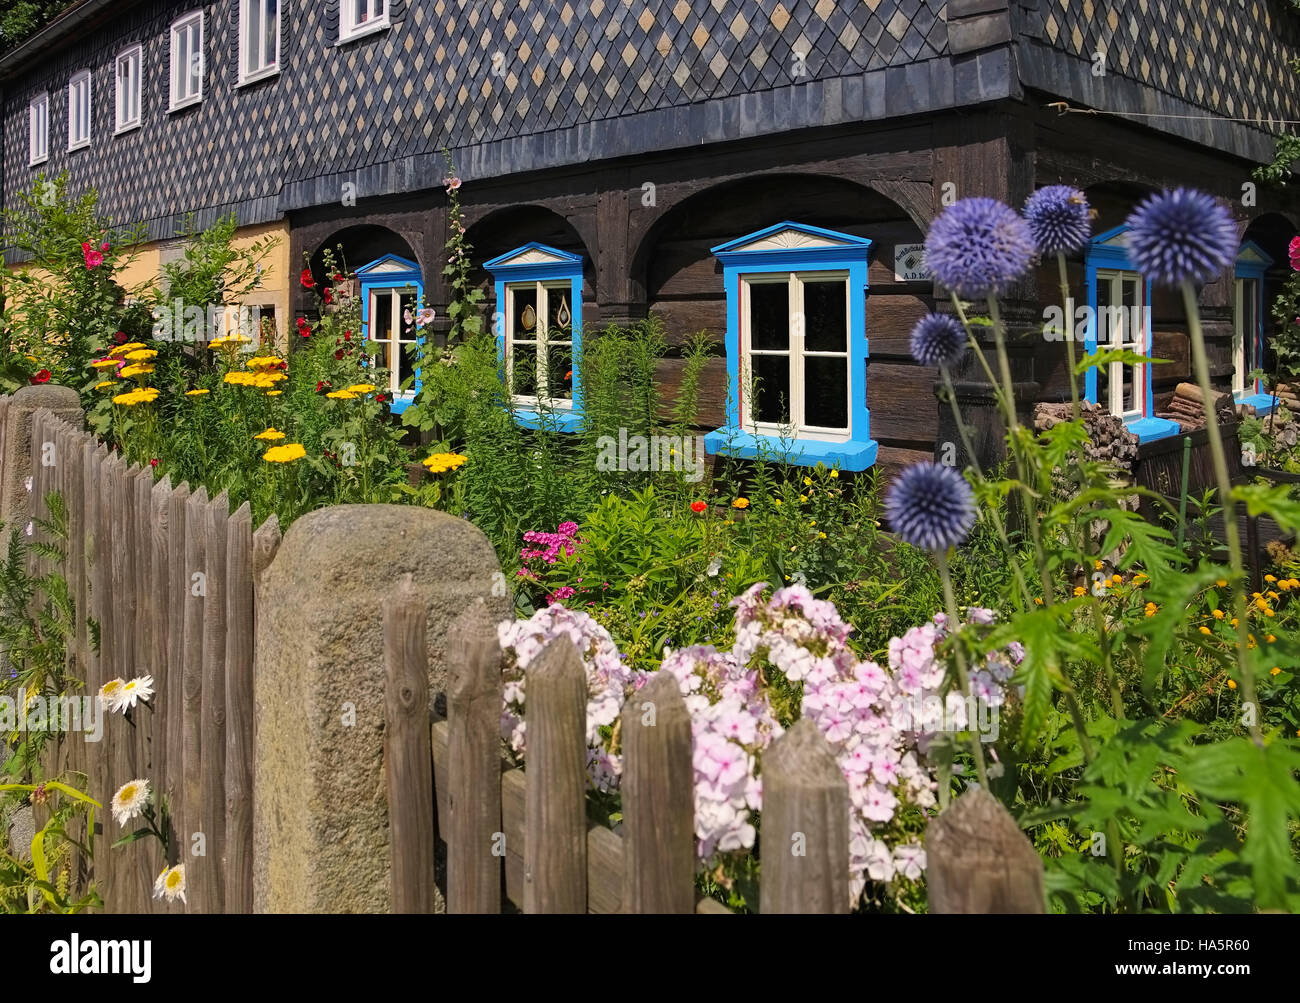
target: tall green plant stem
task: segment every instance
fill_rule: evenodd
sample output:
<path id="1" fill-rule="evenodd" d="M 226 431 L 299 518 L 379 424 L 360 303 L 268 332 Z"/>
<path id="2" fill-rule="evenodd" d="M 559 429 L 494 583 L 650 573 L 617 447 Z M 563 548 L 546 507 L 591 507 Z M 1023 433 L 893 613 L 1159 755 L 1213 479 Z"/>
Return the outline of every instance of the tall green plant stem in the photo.
<path id="1" fill-rule="evenodd" d="M 1218 424 L 1196 292 L 1192 282 L 1182 283 L 1182 293 L 1191 337 L 1194 367 L 1206 415 L 1206 427 L 1222 508 L 1222 513 L 1231 569 L 1233 573 L 1234 601 L 1238 636 L 1237 657 L 1244 702 L 1258 708 L 1255 679 L 1248 652 L 1249 629 L 1245 596 L 1244 567 L 1225 449 Z M 1262 744 L 1262 735 L 1257 712 L 1249 729 L 1256 744 Z"/>
<path id="2" fill-rule="evenodd" d="M 957 429 L 977 480 L 983 482 L 984 476 L 967 427 L 962 418 L 951 376 L 946 366 L 941 366 L 940 371 Z M 1018 604 L 1021 609 L 1027 608 L 1033 601 L 1018 562 L 1013 560 L 1009 563 L 1018 588 Z M 992 505 L 989 509 L 989 515 L 1000 541 L 1008 555 L 1012 552 L 1007 531 L 997 507 Z"/>
<path id="3" fill-rule="evenodd" d="M 934 556 L 942 582 L 947 616 L 950 627 L 959 684 L 969 704 L 972 693 L 965 655 L 960 638 L 961 623 L 958 614 L 946 550 L 935 550 Z M 978 781 L 983 788 L 988 789 L 987 773 L 979 734 L 972 728 L 970 732 L 970 744 Z M 968 719 L 968 729 L 971 723 Z"/>
<path id="4" fill-rule="evenodd" d="M 1070 380 L 1072 421 L 1079 421 L 1081 416 L 1076 354 L 1074 342 L 1073 314 L 1066 259 L 1064 253 L 1056 254 L 1061 295 L 1066 327 L 1063 333 L 1067 348 L 1069 376 Z M 1121 690 L 1115 672 L 1106 633 L 1104 613 L 1098 600 L 1095 589 L 1089 589 L 1090 611 L 1096 631 L 1111 703 L 1112 712 L 1121 720 L 1125 717 Z M 1091 555 L 1089 524 L 1086 520 L 1079 534 L 1079 548 L 1086 561 Z M 1082 491 L 1082 481 L 1080 477 L 1079 487 Z"/>
<path id="5" fill-rule="evenodd" d="M 1074 331 L 1072 323 L 1073 315 L 1070 309 L 1072 302 L 1069 285 L 1066 260 L 1064 254 L 1058 252 L 1057 257 L 1058 271 L 1066 328 L 1063 334 L 1067 346 L 1072 408 L 1072 419 L 1077 421 L 1080 417 L 1080 408 L 1076 366 L 1076 355 L 1073 336 Z"/>
<path id="6" fill-rule="evenodd" d="M 1052 605 L 1056 599 L 1041 538 L 1041 531 L 1036 517 L 1037 501 L 1030 485 L 1029 470 L 1022 452 L 1020 437 L 1020 426 L 1016 412 L 1014 391 L 1000 310 L 996 296 L 990 294 L 988 301 L 993 328 L 996 351 L 1003 388 L 1004 415 L 1007 423 L 1010 450 L 1015 463 L 1023 497 L 1027 509 L 1026 518 L 1033 546 L 1045 605 Z"/>

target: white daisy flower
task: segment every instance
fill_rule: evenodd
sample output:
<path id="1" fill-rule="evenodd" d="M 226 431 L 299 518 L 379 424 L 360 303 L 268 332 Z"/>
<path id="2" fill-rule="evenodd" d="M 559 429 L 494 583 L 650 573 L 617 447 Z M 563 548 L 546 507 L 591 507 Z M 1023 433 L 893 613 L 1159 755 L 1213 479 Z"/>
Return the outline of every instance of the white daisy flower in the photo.
<path id="1" fill-rule="evenodd" d="M 125 682 L 120 678 L 115 678 L 105 683 L 100 689 L 98 694 L 101 699 L 106 710 L 111 713 L 119 710 L 122 698 L 122 692 Z"/>
<path id="2" fill-rule="evenodd" d="M 173 901 L 179 898 L 182 903 L 186 901 L 185 891 L 186 887 L 185 881 L 184 864 L 164 869 L 155 882 L 153 898 L 164 898 L 168 901 Z"/>
<path id="3" fill-rule="evenodd" d="M 111 811 L 119 826 L 124 826 L 132 819 L 139 816 L 148 802 L 150 794 L 150 786 L 148 780 L 136 779 L 125 784 L 116 792 L 111 802 Z"/>
<path id="4" fill-rule="evenodd" d="M 122 684 L 118 701 L 117 709 L 123 710 L 133 708 L 138 701 L 147 701 L 154 693 L 153 678 L 150 674 L 140 677 L 136 677 Z"/>

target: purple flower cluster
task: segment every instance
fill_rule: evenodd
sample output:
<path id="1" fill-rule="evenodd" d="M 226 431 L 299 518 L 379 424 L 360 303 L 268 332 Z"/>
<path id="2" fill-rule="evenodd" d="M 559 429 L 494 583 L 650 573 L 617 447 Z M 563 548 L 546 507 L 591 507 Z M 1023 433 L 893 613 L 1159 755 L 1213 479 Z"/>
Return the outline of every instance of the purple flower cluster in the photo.
<path id="1" fill-rule="evenodd" d="M 695 816 L 698 857 L 708 862 L 717 854 L 753 848 L 756 833 L 752 815 L 761 809 L 762 788 L 755 772 L 757 754 L 782 732 L 755 671 L 741 666 L 733 655 L 717 651 L 713 646 L 692 646 L 665 654 L 660 670 L 676 678 L 692 720 Z"/>
<path id="2" fill-rule="evenodd" d="M 888 668 L 858 657 L 848 644 L 852 631 L 831 602 L 816 599 L 804 586 L 786 587 L 765 598 L 762 582 L 734 599 L 736 640 L 731 653 L 700 645 L 665 652 L 660 669 L 676 679 L 692 719 L 696 851 L 703 866 L 713 867 L 721 855 L 751 850 L 756 840 L 755 814 L 762 810 L 761 754 L 782 732 L 765 683 L 778 673 L 803 687 L 799 715 L 813 720 L 831 745 L 850 790 L 850 890 L 855 903 L 868 881 L 919 880 L 926 867 L 925 851 L 915 837 L 916 821 L 936 803 L 937 783 L 924 755 L 937 733 L 970 727 L 962 694 L 944 694 L 947 672 L 936 651 L 948 628 L 943 615 L 890 641 Z M 549 641 L 566 636 L 577 646 L 587 671 L 589 699 L 587 711 L 588 771 L 593 787 L 604 792 L 618 788 L 621 759 L 610 750 L 611 729 L 625 702 L 650 676 L 627 667 L 608 633 L 587 614 L 552 605 L 527 620 L 500 624 L 497 635 L 507 656 L 502 733 L 516 755 L 526 752 L 525 689 L 527 668 Z M 972 684 L 985 707 L 996 709 L 1005 701 L 1005 686 L 1024 652 L 1014 643 L 972 673 Z M 967 615 L 975 629 L 995 623 L 992 610 L 972 608 Z"/>
<path id="3" fill-rule="evenodd" d="M 972 300 L 1003 293 L 1028 270 L 1035 256 L 1036 248 L 1027 222 L 1011 208 L 994 199 L 979 197 L 959 200 L 945 210 L 932 224 L 925 243 L 925 262 L 939 284 L 965 299 Z"/>
<path id="4" fill-rule="evenodd" d="M 521 549 L 520 557 L 524 562 L 539 559 L 548 564 L 554 564 L 559 558 L 560 554 L 572 555 L 578 542 L 576 536 L 579 526 L 570 520 L 559 524 L 555 533 L 531 530 L 523 533 L 524 542 L 540 545 L 531 548 L 527 547 Z"/>
<path id="5" fill-rule="evenodd" d="M 1185 282 L 1200 283 L 1207 282 L 1227 270 L 1236 258 L 1239 240 L 1236 226 L 1228 210 L 1213 197 L 1203 192 L 1182 188 L 1153 195 L 1141 202 L 1128 219 L 1127 247 L 1137 269 L 1158 285 L 1179 286 Z"/>
<path id="6" fill-rule="evenodd" d="M 560 605 L 551 605 L 538 611 L 529 620 L 505 621 L 498 626 L 498 639 L 506 658 L 502 734 L 513 752 L 523 757 L 526 747 L 525 695 L 528 667 L 549 643 L 559 638 L 568 638 L 577 648 L 586 670 L 588 689 L 586 724 L 588 775 L 593 788 L 606 792 L 617 787 L 621 771 L 621 759 L 610 751 L 609 737 L 601 731 L 615 724 L 628 693 L 638 686 L 643 674 L 630 668 L 621 657 L 608 632 L 585 613 L 568 609 Z"/>
<path id="7" fill-rule="evenodd" d="M 910 352 L 919 365 L 954 369 L 967 352 L 967 335 L 960 322 L 950 315 L 931 313 L 922 318 L 913 328 L 910 338 Z"/>
<path id="8" fill-rule="evenodd" d="M 972 489 L 962 476 L 952 468 L 929 462 L 910 465 L 902 471 L 887 491 L 885 499 L 885 514 L 894 532 L 907 543 L 922 549 L 941 552 L 962 542 L 975 524 L 977 513 Z"/>
<path id="9" fill-rule="evenodd" d="M 895 838 L 891 847 L 888 830 L 905 802 L 922 808 L 934 803 L 934 783 L 918 758 L 914 745 L 892 722 L 898 692 L 890 675 L 874 662 L 860 660 L 847 643 L 852 627 L 844 622 L 831 602 L 816 599 L 803 585 L 779 589 L 764 603 L 761 594 L 766 585 L 758 584 L 732 602 L 737 610 L 734 655 L 739 663 L 766 662 L 791 680 L 803 682 L 801 716 L 813 719 L 834 750 L 850 791 L 850 900 L 856 902 L 868 879 L 887 883 L 897 875 L 919 879 L 925 865 L 924 850 L 908 838 Z"/>
<path id="10" fill-rule="evenodd" d="M 1091 211 L 1084 193 L 1069 185 L 1051 185 L 1035 191 L 1025 203 L 1024 215 L 1039 252 L 1046 257 L 1072 253 L 1082 249 L 1089 239 L 1091 231 Z"/>

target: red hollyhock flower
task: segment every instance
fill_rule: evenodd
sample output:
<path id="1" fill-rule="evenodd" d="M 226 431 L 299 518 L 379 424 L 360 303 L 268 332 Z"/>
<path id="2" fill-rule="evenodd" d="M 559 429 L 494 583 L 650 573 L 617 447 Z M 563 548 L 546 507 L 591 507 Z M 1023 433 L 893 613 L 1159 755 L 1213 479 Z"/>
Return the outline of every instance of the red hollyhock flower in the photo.
<path id="1" fill-rule="evenodd" d="M 340 360 L 344 357 L 344 352 L 341 348 L 334 353 L 335 360 Z"/>
<path id="2" fill-rule="evenodd" d="M 323 293 L 324 303 L 328 305 L 332 303 L 332 291 L 331 287 L 324 287 L 322 291 Z"/>
<path id="3" fill-rule="evenodd" d="M 155 468 L 158 466 L 159 460 L 156 458 L 151 458 L 150 463 L 151 467 Z"/>
<path id="4" fill-rule="evenodd" d="M 350 341 L 352 336 L 352 331 L 345 331 L 343 337 L 344 341 Z"/>
<path id="5" fill-rule="evenodd" d="M 375 400 L 380 403 L 383 403 L 387 401 L 387 396 L 383 394 L 378 394 L 375 396 Z"/>
<path id="6" fill-rule="evenodd" d="M 48 382 L 51 378 L 51 372 L 47 369 L 41 369 L 30 377 L 31 384 L 43 384 Z"/>
<path id="7" fill-rule="evenodd" d="M 333 282 L 340 282 L 345 280 L 344 274 L 340 273 L 335 273 L 333 276 Z"/>
<path id="8" fill-rule="evenodd" d="M 315 283 L 310 268 L 304 268 L 300 276 L 300 281 L 302 286 L 309 289 L 315 287 Z"/>
<path id="9" fill-rule="evenodd" d="M 127 335 L 123 331 L 119 331 L 114 334 L 113 339 L 116 344 L 124 344 L 127 340 Z"/>
<path id="10" fill-rule="evenodd" d="M 691 503 L 690 507 L 692 511 L 698 514 L 706 511 L 708 507 L 707 503 L 701 500 L 698 500 Z"/>
<path id="11" fill-rule="evenodd" d="M 316 392 L 320 392 L 326 384 L 324 381 L 318 381 L 316 388 Z"/>

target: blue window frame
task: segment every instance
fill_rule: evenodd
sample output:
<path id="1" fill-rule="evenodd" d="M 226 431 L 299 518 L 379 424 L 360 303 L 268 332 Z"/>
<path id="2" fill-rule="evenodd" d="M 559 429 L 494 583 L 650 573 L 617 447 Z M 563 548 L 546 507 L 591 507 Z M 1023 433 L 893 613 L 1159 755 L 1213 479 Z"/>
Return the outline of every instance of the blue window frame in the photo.
<path id="1" fill-rule="evenodd" d="M 1138 273 L 1129 259 L 1125 238 L 1128 226 L 1120 226 L 1096 237 L 1089 244 L 1085 257 L 1089 308 L 1084 350 L 1091 354 L 1101 348 L 1126 348 L 1149 357 L 1151 346 L 1151 284 Z M 1086 400 L 1099 404 L 1124 421 L 1127 428 L 1143 443 L 1180 434 L 1180 426 L 1174 421 L 1155 417 L 1150 364 L 1129 365 L 1113 362 L 1104 367 L 1091 367 L 1085 376 Z"/>
<path id="2" fill-rule="evenodd" d="M 1251 380 L 1248 373 L 1262 367 L 1264 362 L 1263 325 L 1264 304 L 1263 283 L 1265 273 L 1273 264 L 1273 259 L 1254 242 L 1246 242 L 1241 247 L 1235 267 L 1234 286 L 1233 392 L 1236 402 L 1253 405 L 1259 415 L 1270 413 L 1276 405 L 1276 398 L 1265 391 L 1262 380 Z"/>
<path id="3" fill-rule="evenodd" d="M 787 221 L 711 248 L 723 265 L 727 305 L 726 347 L 728 382 L 726 425 L 705 435 L 706 451 L 742 458 L 755 458 L 762 453 L 796 465 L 813 466 L 820 462 L 849 471 L 862 471 L 875 464 L 879 444 L 871 438 L 865 385 L 868 348 L 865 325 L 865 297 L 868 281 L 869 239 Z"/>
<path id="4" fill-rule="evenodd" d="M 392 413 L 401 413 L 413 402 L 422 385 L 414 351 L 407 346 L 424 342 L 418 327 L 418 312 L 421 308 L 423 294 L 422 275 L 417 263 L 393 254 L 387 254 L 357 269 L 362 305 L 363 332 L 374 353 L 371 357 L 374 365 L 388 370 L 388 384 L 378 389 L 390 395 Z M 402 384 L 413 375 L 415 379 L 408 389 L 402 390 Z"/>
<path id="5" fill-rule="evenodd" d="M 581 358 L 583 256 L 532 242 L 485 262 L 484 268 L 493 276 L 497 303 L 494 331 L 516 422 L 525 427 L 539 428 L 544 421 L 564 432 L 579 429 L 582 419 Z"/>

